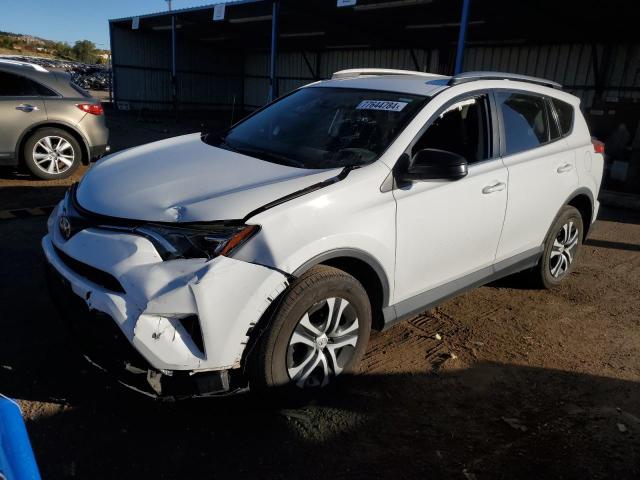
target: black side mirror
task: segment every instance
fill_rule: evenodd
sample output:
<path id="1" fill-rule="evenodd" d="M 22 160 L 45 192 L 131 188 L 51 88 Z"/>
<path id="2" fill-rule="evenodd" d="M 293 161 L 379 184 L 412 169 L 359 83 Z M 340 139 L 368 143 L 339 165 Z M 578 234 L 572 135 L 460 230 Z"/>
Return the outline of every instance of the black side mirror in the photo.
<path id="1" fill-rule="evenodd" d="M 403 182 L 407 182 L 429 180 L 457 180 L 462 178 L 468 174 L 468 163 L 464 157 L 455 153 L 448 151 L 436 149 L 424 149 L 417 152 L 411 160 L 402 162 L 395 175 L 397 180 Z"/>

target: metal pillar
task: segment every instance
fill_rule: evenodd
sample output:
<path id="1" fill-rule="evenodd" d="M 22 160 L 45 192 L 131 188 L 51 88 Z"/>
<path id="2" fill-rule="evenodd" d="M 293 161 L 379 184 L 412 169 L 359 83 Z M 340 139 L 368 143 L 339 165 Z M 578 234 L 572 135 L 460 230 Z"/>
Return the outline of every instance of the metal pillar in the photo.
<path id="1" fill-rule="evenodd" d="M 466 35 L 468 24 L 468 20 L 470 4 L 470 0 L 463 0 L 462 13 L 459 32 L 455 63 L 454 76 L 462 72 L 462 67 L 464 52 L 464 48 Z"/>
<path id="2" fill-rule="evenodd" d="M 174 110 L 177 112 L 177 92 L 176 57 L 176 16 L 172 14 L 171 19 L 171 51 L 172 55 L 171 64 L 171 74 L 172 96 L 172 102 Z"/>
<path id="3" fill-rule="evenodd" d="M 109 78 L 109 101 L 112 108 L 114 107 L 115 103 L 115 90 L 114 86 L 115 78 L 113 62 L 113 27 L 110 21 L 109 23 L 109 67 L 110 71 Z"/>
<path id="4" fill-rule="evenodd" d="M 269 80 L 270 84 L 269 93 L 269 100 L 270 102 L 274 100 L 278 97 L 277 72 L 277 48 L 278 28 L 279 0 L 274 0 L 272 6 L 272 23 L 270 61 L 270 71 Z"/>

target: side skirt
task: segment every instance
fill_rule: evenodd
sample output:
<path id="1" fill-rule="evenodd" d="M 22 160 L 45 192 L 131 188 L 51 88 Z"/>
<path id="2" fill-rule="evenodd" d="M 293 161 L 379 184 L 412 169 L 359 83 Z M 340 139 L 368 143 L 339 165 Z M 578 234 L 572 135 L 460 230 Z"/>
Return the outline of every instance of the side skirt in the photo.
<path id="1" fill-rule="evenodd" d="M 542 254 L 543 246 L 524 252 L 513 257 L 502 261 L 492 266 L 484 268 L 448 283 L 419 294 L 393 305 L 388 306 L 383 309 L 384 321 L 384 331 L 397 323 L 430 309 L 447 300 L 464 292 L 518 272 L 531 268 L 537 265 Z"/>

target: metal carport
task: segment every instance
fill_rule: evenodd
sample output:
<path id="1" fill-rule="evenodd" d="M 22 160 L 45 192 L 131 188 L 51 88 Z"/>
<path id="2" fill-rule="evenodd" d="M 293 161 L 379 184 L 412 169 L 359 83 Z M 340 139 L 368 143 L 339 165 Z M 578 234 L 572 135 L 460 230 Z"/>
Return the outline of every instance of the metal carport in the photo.
<path id="1" fill-rule="evenodd" d="M 216 108 L 251 110 L 269 101 L 271 89 L 277 95 L 312 81 L 329 77 L 335 70 L 358 67 L 381 67 L 410 69 L 449 74 L 453 73 L 464 0 L 240 0 L 225 4 L 223 19 L 214 20 L 214 5 L 110 20 L 110 30 L 113 56 L 115 101 L 122 107 L 162 110 L 196 110 Z M 592 3 L 573 0 L 562 2 L 541 1 L 471 0 L 466 47 L 461 69 L 466 70 L 499 70 L 545 77 L 558 81 L 583 98 L 585 106 L 591 106 L 595 98 L 640 98 L 640 46 L 633 35 L 633 17 L 627 14 L 632 3 L 619 0 Z"/>

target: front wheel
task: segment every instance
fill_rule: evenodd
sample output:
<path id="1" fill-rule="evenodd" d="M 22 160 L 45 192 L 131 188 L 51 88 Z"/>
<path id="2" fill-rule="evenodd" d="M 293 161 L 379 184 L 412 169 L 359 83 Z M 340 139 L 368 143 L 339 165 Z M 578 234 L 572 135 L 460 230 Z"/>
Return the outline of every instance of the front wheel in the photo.
<path id="1" fill-rule="evenodd" d="M 326 386 L 339 375 L 354 372 L 366 349 L 371 327 L 371 306 L 364 288 L 354 277 L 336 268 L 321 265 L 313 268 L 296 280 L 285 294 L 272 319 L 271 325 L 259 340 L 250 379 L 250 388 L 255 389 L 267 389 L 275 387 L 286 387 L 304 389 L 312 389 Z"/>
<path id="2" fill-rule="evenodd" d="M 532 271 L 534 281 L 544 288 L 551 288 L 558 285 L 574 270 L 576 259 L 582 243 L 584 228 L 580 213 L 575 207 L 565 206 L 549 232 L 545 241 L 543 254 L 538 266 Z"/>

